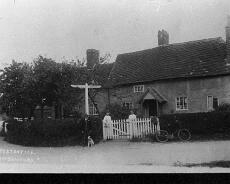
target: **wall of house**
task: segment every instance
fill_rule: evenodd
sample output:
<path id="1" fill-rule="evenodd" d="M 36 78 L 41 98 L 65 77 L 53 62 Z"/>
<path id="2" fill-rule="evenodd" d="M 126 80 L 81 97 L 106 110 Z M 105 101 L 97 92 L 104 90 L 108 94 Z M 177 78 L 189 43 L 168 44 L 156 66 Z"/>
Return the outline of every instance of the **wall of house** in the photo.
<path id="1" fill-rule="evenodd" d="M 207 106 L 207 96 L 216 96 L 219 100 L 219 104 L 226 102 L 230 103 L 230 76 L 218 76 L 220 77 L 206 78 L 200 79 L 180 80 L 176 80 L 156 82 L 149 84 L 145 84 L 145 91 L 149 87 L 153 87 L 162 95 L 167 99 L 167 103 L 162 105 L 162 113 L 166 114 L 175 113 L 181 113 L 204 112 L 208 111 Z M 133 86 L 129 85 L 131 86 L 127 86 L 111 89 L 110 96 L 110 102 L 115 103 L 132 102 L 134 106 L 133 108 L 137 109 L 137 114 L 141 116 L 143 113 L 142 105 L 138 103 L 139 100 L 144 93 L 134 93 Z M 184 110 L 176 111 L 176 97 L 180 96 L 188 96 L 188 110 Z"/>
<path id="2" fill-rule="evenodd" d="M 100 112 L 100 113 L 104 111 L 106 107 L 107 104 L 109 104 L 108 99 L 108 93 L 107 89 L 100 89 L 102 90 L 98 90 L 94 99 L 95 99 L 95 103 L 96 103 L 98 108 Z"/>

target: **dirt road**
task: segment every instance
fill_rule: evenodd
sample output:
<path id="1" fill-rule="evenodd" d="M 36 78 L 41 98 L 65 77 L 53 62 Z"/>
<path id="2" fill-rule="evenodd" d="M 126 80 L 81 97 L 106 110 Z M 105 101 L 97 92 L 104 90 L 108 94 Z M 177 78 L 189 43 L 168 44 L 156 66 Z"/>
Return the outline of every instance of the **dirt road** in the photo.
<path id="1" fill-rule="evenodd" d="M 230 172 L 230 169 L 222 168 L 208 168 L 194 167 L 195 168 L 180 167 L 184 164 L 189 163 L 199 163 L 222 160 L 230 160 L 230 141 L 220 141 L 175 143 L 142 143 L 120 142 L 103 142 L 91 148 L 82 147 L 78 146 L 53 148 L 26 147 L 10 144 L 2 140 L 2 137 L 0 140 L 0 172 L 50 172 L 54 173 L 79 172 L 97 172 L 114 172 L 118 173 L 129 172 L 196 172 Z"/>

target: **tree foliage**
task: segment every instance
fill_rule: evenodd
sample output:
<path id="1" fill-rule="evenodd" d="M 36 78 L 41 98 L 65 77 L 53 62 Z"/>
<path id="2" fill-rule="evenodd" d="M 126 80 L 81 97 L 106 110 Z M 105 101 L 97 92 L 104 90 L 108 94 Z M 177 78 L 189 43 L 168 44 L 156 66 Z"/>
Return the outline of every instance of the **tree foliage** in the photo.
<path id="1" fill-rule="evenodd" d="M 72 88 L 70 84 L 86 84 L 84 82 L 97 84 L 97 81 L 104 83 L 109 73 L 111 68 L 106 67 L 101 63 L 106 63 L 111 57 L 109 53 L 107 53 L 100 58 L 100 63 L 90 70 L 85 67 L 85 60 L 80 61 L 79 59 L 68 62 L 65 58 L 62 63 L 55 62 L 52 58 L 48 58 L 40 55 L 36 58 L 35 58 L 31 64 L 23 62 L 17 62 L 13 60 L 10 66 L 3 69 L 0 74 L 0 93 L 2 93 L 0 100 L 4 110 L 8 115 L 20 117 L 32 117 L 36 106 L 39 106 L 41 110 L 41 115 L 43 118 L 43 110 L 45 106 L 55 106 L 61 117 L 63 116 L 63 112 L 71 112 L 77 104 L 83 100 L 81 94 L 81 89 Z M 94 98 L 96 94 L 96 90 L 91 90 L 89 94 L 91 100 L 94 104 Z"/>
<path id="2" fill-rule="evenodd" d="M 1 103 L 8 114 L 25 115 L 28 110 L 34 106 L 32 96 L 33 93 L 32 88 L 32 80 L 31 82 L 32 74 L 32 68 L 29 64 L 23 63 L 18 63 L 14 61 L 12 61 L 11 65 L 3 70 L 2 71 L 0 78 L 1 79 L 0 84 L 0 90 L 3 95 L 1 97 Z"/>
<path id="3" fill-rule="evenodd" d="M 77 93 L 81 91 L 74 89 L 70 86 L 76 79 L 80 79 L 81 75 L 77 73 L 78 66 L 65 63 L 57 63 L 53 60 L 42 56 L 38 56 L 33 62 L 32 64 L 24 63 L 19 63 L 13 60 L 9 67 L 4 68 L 1 72 L 0 79 L 0 92 L 3 94 L 1 98 L 1 104 L 3 105 L 3 109 L 7 112 L 8 115 L 14 116 L 25 117 L 29 117 L 33 116 L 33 112 L 36 106 L 39 105 L 43 111 L 43 106 L 62 105 L 60 106 L 75 105 L 79 101 Z"/>

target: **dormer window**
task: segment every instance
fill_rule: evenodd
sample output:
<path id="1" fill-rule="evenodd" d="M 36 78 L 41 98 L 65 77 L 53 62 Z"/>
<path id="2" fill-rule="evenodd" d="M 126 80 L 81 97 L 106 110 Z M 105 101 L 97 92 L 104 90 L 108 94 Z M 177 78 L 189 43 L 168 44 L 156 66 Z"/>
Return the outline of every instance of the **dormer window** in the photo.
<path id="1" fill-rule="evenodd" d="M 144 85 L 135 85 L 134 88 L 134 93 L 137 93 L 144 92 Z"/>

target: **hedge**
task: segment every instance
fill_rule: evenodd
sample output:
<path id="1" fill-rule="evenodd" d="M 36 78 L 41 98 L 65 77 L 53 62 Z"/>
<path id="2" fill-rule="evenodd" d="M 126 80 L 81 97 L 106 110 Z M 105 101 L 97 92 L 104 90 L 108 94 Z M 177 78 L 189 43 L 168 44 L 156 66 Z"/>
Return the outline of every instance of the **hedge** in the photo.
<path id="1" fill-rule="evenodd" d="M 159 117 L 161 129 L 165 129 L 169 131 L 173 131 L 177 123 L 179 123 L 181 128 L 186 128 L 190 130 L 192 134 L 208 135 L 216 133 L 226 133 L 230 132 L 230 112 L 218 112 L 212 111 L 214 112 L 198 113 L 190 113 L 176 114 L 162 115 Z"/>
<path id="2" fill-rule="evenodd" d="M 77 145 L 82 145 L 84 136 L 85 128 L 85 124 L 84 120 L 76 119 L 53 120 L 49 119 L 43 120 L 37 120 L 20 122 L 11 119 L 7 121 L 8 125 L 7 126 L 8 131 L 5 139 L 10 142 L 13 143 L 28 146 L 54 146 Z M 102 123 L 100 119 L 96 118 L 91 118 L 88 128 L 88 132 L 90 136 L 94 139 L 96 143 L 100 141 L 102 137 Z"/>
<path id="3" fill-rule="evenodd" d="M 53 120 L 50 119 L 42 121 L 43 120 L 37 120 L 20 122 L 10 119 L 12 120 L 7 120 L 8 125 L 7 127 L 8 131 L 5 139 L 12 143 L 28 146 L 54 146 L 77 145 L 81 145 L 83 141 L 85 128 L 85 124 L 84 119 L 75 119 Z M 163 115 L 159 116 L 161 129 L 165 129 L 169 131 L 174 131 L 173 127 L 179 122 L 181 128 L 186 128 L 190 130 L 193 135 L 212 135 L 216 133 L 230 133 L 230 112 L 208 112 L 206 113 L 191 113 L 175 114 Z M 91 117 L 88 126 L 88 133 L 94 140 L 96 144 L 103 138 L 102 131 L 102 120 L 97 117 Z"/>
<path id="4" fill-rule="evenodd" d="M 105 116 L 107 112 L 109 112 L 112 119 L 114 120 L 123 119 L 127 119 L 130 114 L 130 109 L 127 108 L 122 106 L 119 104 L 114 103 L 114 104 L 107 105 L 103 112 L 101 114 L 103 118 Z"/>

